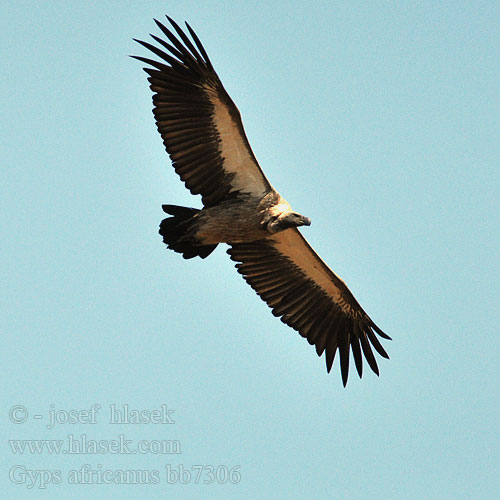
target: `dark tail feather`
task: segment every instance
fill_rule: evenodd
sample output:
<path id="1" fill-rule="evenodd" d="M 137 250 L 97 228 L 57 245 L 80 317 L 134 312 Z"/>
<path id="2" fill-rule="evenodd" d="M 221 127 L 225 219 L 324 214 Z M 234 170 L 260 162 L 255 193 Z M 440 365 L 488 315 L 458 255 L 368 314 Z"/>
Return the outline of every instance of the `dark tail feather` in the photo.
<path id="1" fill-rule="evenodd" d="M 185 259 L 189 259 L 198 256 L 205 259 L 215 249 L 217 245 L 205 245 L 197 244 L 195 237 L 190 234 L 195 222 L 194 217 L 200 210 L 192 208 L 183 207 L 174 205 L 163 205 L 162 207 L 164 212 L 173 216 L 165 219 L 161 222 L 159 232 L 168 248 L 182 254 Z"/>

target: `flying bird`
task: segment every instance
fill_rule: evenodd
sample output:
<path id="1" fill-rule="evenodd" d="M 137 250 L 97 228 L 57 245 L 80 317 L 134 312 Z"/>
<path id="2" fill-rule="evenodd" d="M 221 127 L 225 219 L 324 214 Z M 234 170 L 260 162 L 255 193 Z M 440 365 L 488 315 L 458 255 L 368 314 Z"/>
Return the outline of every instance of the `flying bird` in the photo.
<path id="1" fill-rule="evenodd" d="M 376 335 L 391 340 L 372 320 L 362 308 L 345 284 L 322 260 L 299 232 L 298 227 L 311 225 L 310 219 L 292 210 L 291 206 L 272 186 L 259 166 L 245 134 L 239 111 L 224 88 L 199 38 L 188 23 L 186 33 L 167 15 L 171 28 L 155 20 L 164 37 L 150 35 L 156 44 L 135 40 L 155 55 L 157 59 L 133 56 L 149 66 L 145 68 L 153 95 L 153 111 L 157 127 L 175 170 L 192 194 L 202 196 L 203 209 L 163 204 L 164 213 L 171 215 L 161 222 L 159 232 L 168 248 L 183 255 L 187 259 L 195 257 L 207 258 L 220 242 L 230 245 L 227 252 L 246 281 L 267 304 L 275 315 L 315 346 L 318 356 L 324 354 L 328 373 L 338 350 L 343 386 L 347 383 L 351 349 L 358 375 L 362 377 L 363 355 L 371 369 L 378 375 L 379 371 L 371 345 L 382 357 L 389 358 Z"/>

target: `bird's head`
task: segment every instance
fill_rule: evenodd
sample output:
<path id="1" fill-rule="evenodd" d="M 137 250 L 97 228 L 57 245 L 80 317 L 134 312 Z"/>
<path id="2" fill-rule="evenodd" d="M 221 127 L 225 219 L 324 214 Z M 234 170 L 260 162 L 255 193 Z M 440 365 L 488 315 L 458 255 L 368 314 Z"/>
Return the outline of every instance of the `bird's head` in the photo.
<path id="1" fill-rule="evenodd" d="M 292 227 L 307 226 L 311 225 L 311 219 L 300 214 L 295 212 L 287 212 L 281 214 L 273 219 L 268 223 L 267 228 L 271 233 L 275 233 Z"/>

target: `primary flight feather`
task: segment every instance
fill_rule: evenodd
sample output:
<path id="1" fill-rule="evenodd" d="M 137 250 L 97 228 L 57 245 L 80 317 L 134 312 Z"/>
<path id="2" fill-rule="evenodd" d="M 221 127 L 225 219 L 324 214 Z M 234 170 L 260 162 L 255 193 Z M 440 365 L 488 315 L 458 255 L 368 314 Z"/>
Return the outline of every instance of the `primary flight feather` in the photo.
<path id="1" fill-rule="evenodd" d="M 220 242 L 230 245 L 228 253 L 247 282 L 282 321 L 297 331 L 315 347 L 319 357 L 324 353 L 329 373 L 338 350 L 343 384 L 347 384 L 350 350 L 358 373 L 362 377 L 363 355 L 371 369 L 378 375 L 379 371 L 372 347 L 383 357 L 389 357 L 376 336 L 390 339 L 366 314 L 342 280 L 325 264 L 303 237 L 297 227 L 310 225 L 310 219 L 294 211 L 268 181 L 255 158 L 244 131 L 239 111 L 223 87 L 201 42 L 190 26 L 185 23 L 191 38 L 169 17 L 172 29 L 155 20 L 165 38 L 151 35 L 156 44 L 135 40 L 154 54 L 158 59 L 133 56 L 150 67 L 145 68 L 153 95 L 153 111 L 158 129 L 176 171 L 192 194 L 201 194 L 203 205 L 201 210 L 173 205 L 163 205 L 163 211 L 172 216 L 161 221 L 160 232 L 168 248 L 182 254 L 184 258 L 207 257 Z"/>

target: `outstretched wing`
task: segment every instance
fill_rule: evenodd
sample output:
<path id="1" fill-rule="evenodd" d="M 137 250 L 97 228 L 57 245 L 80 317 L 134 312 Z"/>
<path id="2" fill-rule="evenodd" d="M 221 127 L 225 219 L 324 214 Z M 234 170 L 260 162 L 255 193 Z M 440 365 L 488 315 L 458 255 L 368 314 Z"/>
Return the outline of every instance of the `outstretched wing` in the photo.
<path id="1" fill-rule="evenodd" d="M 227 251 L 233 260 L 239 262 L 236 266 L 247 282 L 272 309 L 273 314 L 306 338 L 311 345 L 315 345 L 319 357 L 325 352 L 327 370 L 330 372 L 337 349 L 339 353 L 343 385 L 347 384 L 349 365 L 349 353 L 351 349 L 358 374 L 362 376 L 362 351 L 371 369 L 378 375 L 378 368 L 371 344 L 382 357 L 389 358 L 375 334 L 387 339 L 391 338 L 379 329 L 361 307 L 345 284 L 320 258 L 296 228 L 285 230 L 265 239 L 249 243 L 235 244 Z"/>
<path id="2" fill-rule="evenodd" d="M 147 42 L 135 40 L 159 57 L 160 61 L 137 56 L 135 58 L 153 67 L 144 69 L 149 76 L 150 87 L 154 93 L 153 100 L 156 124 L 175 169 L 192 194 L 201 194 L 204 205 L 214 205 L 236 192 L 248 193 L 260 198 L 272 188 L 260 168 L 246 137 L 238 109 L 225 90 L 214 69 L 202 44 L 190 26 L 186 23 L 193 42 L 172 19 L 168 18 L 177 35 L 155 20 L 157 25 L 170 43 L 154 35 L 150 35 L 162 49 Z"/>

